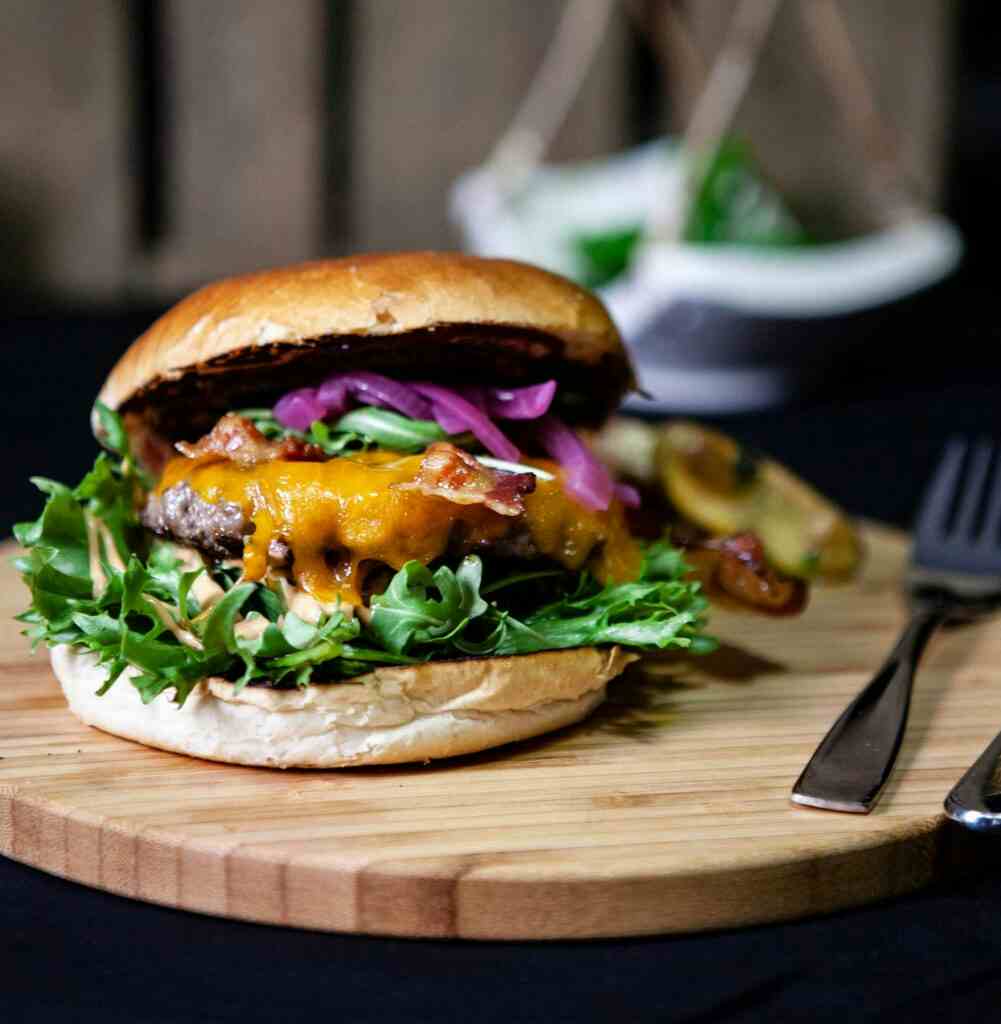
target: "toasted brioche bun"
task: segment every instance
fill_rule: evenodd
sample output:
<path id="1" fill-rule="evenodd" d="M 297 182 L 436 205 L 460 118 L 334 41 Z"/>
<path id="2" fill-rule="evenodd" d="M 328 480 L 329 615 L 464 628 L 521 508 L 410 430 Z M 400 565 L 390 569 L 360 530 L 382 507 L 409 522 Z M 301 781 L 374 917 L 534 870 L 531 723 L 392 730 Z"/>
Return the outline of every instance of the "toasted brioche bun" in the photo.
<path id="1" fill-rule="evenodd" d="M 571 399 L 561 411 L 569 420 L 601 422 L 636 382 L 618 331 L 596 296 L 566 279 L 524 263 L 452 253 L 414 252 L 376 254 L 308 263 L 220 280 L 190 295 L 162 316 L 128 349 L 111 372 L 98 398 L 110 408 L 130 414 L 168 440 L 195 435 L 224 409 L 261 403 L 290 388 L 320 383 L 324 375 L 341 370 L 370 369 L 406 377 L 434 377 L 480 384 L 485 376 L 500 384 L 554 377 L 561 382 L 561 400 Z"/>
<path id="2" fill-rule="evenodd" d="M 379 668 L 357 679 L 334 685 L 313 685 L 290 691 L 248 687 L 237 695 L 231 683 L 215 678 L 200 682 L 180 709 L 164 694 L 145 706 L 127 678 L 120 678 L 103 697 L 95 694 L 106 678 L 94 654 L 83 649 L 64 645 L 52 648 L 51 662 L 73 713 L 89 726 L 151 746 L 216 761 L 255 766 L 325 768 L 424 761 L 471 753 L 544 733 L 581 720 L 604 699 L 606 684 L 637 657 L 617 649 L 582 648 L 520 656 L 425 663 L 419 666 Z"/>

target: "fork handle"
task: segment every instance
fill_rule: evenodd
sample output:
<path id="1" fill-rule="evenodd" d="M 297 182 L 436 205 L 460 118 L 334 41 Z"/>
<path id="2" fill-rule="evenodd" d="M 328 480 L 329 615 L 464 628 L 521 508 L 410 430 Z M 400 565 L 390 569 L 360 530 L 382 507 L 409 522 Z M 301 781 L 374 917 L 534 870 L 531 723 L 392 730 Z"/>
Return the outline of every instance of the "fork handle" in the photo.
<path id="1" fill-rule="evenodd" d="M 1001 806 L 991 807 L 987 792 L 1001 753 L 1001 733 L 988 746 L 977 760 L 963 776 L 947 796 L 945 803 L 945 811 L 950 818 L 972 830 L 987 831 L 1001 829 Z"/>
<path id="2" fill-rule="evenodd" d="M 876 803 L 889 777 L 901 745 L 908 716 L 912 686 L 916 666 L 930 636 L 946 617 L 946 609 L 938 605 L 922 605 L 916 607 L 890 655 L 873 678 L 848 706 L 831 728 L 804 769 L 793 789 L 792 802 L 823 809 L 867 814 Z"/>

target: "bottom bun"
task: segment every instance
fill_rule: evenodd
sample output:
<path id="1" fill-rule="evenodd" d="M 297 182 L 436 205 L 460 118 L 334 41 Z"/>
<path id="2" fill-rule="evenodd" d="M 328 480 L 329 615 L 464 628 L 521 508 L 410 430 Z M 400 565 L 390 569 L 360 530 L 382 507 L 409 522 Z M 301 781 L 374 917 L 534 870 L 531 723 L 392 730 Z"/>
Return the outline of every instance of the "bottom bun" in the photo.
<path id="1" fill-rule="evenodd" d="M 120 678 L 103 697 L 95 693 L 107 678 L 94 653 L 62 644 L 51 651 L 52 664 L 73 713 L 86 724 L 147 745 L 217 761 L 258 766 L 321 768 L 423 761 L 471 753 L 540 734 L 580 721 L 604 699 L 606 684 L 637 657 L 617 649 L 582 648 L 520 656 L 425 663 L 417 666 L 380 668 L 350 681 L 289 690 L 249 687 L 236 694 L 233 684 L 214 677 L 199 682 L 180 709 L 168 699 L 169 691 L 145 706 L 126 678 Z"/>

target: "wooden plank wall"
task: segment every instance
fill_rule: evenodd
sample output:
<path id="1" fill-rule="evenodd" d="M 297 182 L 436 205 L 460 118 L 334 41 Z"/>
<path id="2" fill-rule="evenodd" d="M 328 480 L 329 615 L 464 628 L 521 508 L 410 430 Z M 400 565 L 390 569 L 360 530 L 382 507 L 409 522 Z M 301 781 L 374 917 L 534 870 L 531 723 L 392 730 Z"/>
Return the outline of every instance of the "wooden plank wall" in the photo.
<path id="1" fill-rule="evenodd" d="M 522 97 L 560 15 L 563 0 L 459 2 L 452 0 L 299 0 L 287 5 L 265 0 L 162 0 L 148 4 L 12 0 L 0 48 L 5 78 L 15 86 L 0 93 L 0 222 L 6 242 L 2 273 L 73 298 L 166 300 L 211 277 L 322 255 L 375 248 L 454 246 L 458 241 L 447 215 L 447 188 L 458 173 L 485 158 Z M 627 94 L 625 17 L 620 13 L 575 109 L 553 147 L 557 158 L 588 156 L 625 143 Z M 152 105 L 161 107 L 152 137 L 140 93 L 150 93 Z M 155 36 L 137 46 L 140 30 Z"/>
<path id="2" fill-rule="evenodd" d="M 752 140 L 758 157 L 801 214 L 817 225 L 849 232 L 866 229 L 879 219 L 878 198 L 870 195 L 858 141 L 847 132 L 810 47 L 798 8 L 809 0 L 784 4 L 765 48 L 749 94 L 738 115 L 735 129 Z M 940 198 L 943 183 L 947 124 L 951 91 L 955 9 L 951 0 L 839 0 L 839 8 L 878 105 L 899 136 L 905 166 L 931 204 Z M 701 52 L 714 55 L 738 0 L 685 0 L 684 12 Z"/>
<path id="3" fill-rule="evenodd" d="M 454 176 L 485 158 L 518 105 L 556 26 L 564 0 L 218 0 L 6 0 L 0 54 L 0 284 L 101 301 L 141 298 L 165 301 L 205 279 L 250 268 L 363 249 L 457 244 L 445 203 Z M 824 209 L 848 195 L 850 216 L 858 157 L 835 126 L 833 111 L 792 25 L 795 3 L 788 3 L 741 120 L 768 166 L 803 206 Z M 940 181 L 949 48 L 949 0 L 844 0 L 843 4 L 878 93 L 902 128 L 910 161 L 933 184 Z M 627 145 L 636 44 L 619 9 L 585 87 L 552 150 L 555 159 L 579 158 Z M 684 8 L 704 53 L 713 53 L 734 0 L 686 2 Z M 158 116 L 150 131 L 150 101 Z"/>
<path id="4" fill-rule="evenodd" d="M 323 244 L 321 153 L 323 110 L 324 5 L 316 0 L 279 4 L 271 0 L 168 0 L 163 4 L 162 43 L 168 71 L 164 86 L 167 105 L 165 152 L 167 156 L 164 236 L 148 256 L 146 288 L 162 295 L 180 291 L 219 274 L 240 272 L 316 255 Z"/>
<path id="5" fill-rule="evenodd" d="M 414 247 L 458 243 L 447 216 L 447 191 L 456 176 L 485 159 L 517 108 L 555 30 L 564 0 L 498 0 L 458 3 L 453 0 L 421 0 L 420 4 L 388 0 L 366 0 L 357 5 L 353 39 L 354 150 L 352 162 L 355 239 L 361 248 Z M 552 149 L 555 159 L 582 158 L 617 148 L 627 143 L 627 28 L 623 12 L 617 11 L 591 73 Z"/>
<path id="6" fill-rule="evenodd" d="M 9 290 L 63 291 L 103 300 L 119 294 L 128 273 L 133 198 L 128 159 L 127 51 L 124 24 L 116 0 L 44 0 L 5 0 L 0 35 L 0 281 Z"/>

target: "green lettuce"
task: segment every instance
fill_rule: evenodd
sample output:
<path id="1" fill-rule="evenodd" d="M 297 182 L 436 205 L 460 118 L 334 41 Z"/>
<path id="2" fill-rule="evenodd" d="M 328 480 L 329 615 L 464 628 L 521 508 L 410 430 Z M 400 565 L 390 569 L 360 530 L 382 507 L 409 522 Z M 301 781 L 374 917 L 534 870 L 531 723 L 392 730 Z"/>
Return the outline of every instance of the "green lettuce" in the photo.
<path id="1" fill-rule="evenodd" d="M 661 541 L 648 547 L 638 581 L 601 585 L 591 574 L 557 571 L 511 575 L 482 587 L 483 565 L 478 556 L 466 556 L 456 571 L 443 565 L 434 572 L 417 562 L 408 563 L 394 578 L 385 592 L 372 598 L 369 630 L 385 648 L 399 654 L 476 655 L 511 655 L 610 643 L 649 651 L 681 646 L 701 654 L 715 648 L 715 641 L 701 634 L 708 603 L 697 584 L 684 578 L 688 569 L 675 550 Z M 559 596 L 532 611 L 516 616 L 498 600 L 488 602 L 483 595 L 535 587 L 544 579 Z M 524 593 L 518 605 L 526 604 Z"/>
<path id="2" fill-rule="evenodd" d="M 363 406 L 353 410 L 331 423 L 316 420 L 307 432 L 296 431 L 281 425 L 269 408 L 251 408 L 240 410 L 237 414 L 249 420 L 269 439 L 299 438 L 317 445 L 328 455 L 332 456 L 364 448 L 376 446 L 402 452 L 419 452 L 435 441 L 448 440 L 463 440 L 465 436 L 451 437 L 434 421 L 417 420 L 387 409 Z"/>
<path id="3" fill-rule="evenodd" d="M 39 519 L 15 526 L 15 535 L 26 553 L 15 562 L 31 595 L 31 606 L 18 617 L 35 645 L 73 644 L 93 652 L 107 672 L 102 694 L 132 665 L 131 681 L 146 703 L 167 691 L 182 705 L 199 679 L 218 675 L 241 687 L 258 679 L 282 686 L 336 681 L 360 675 L 379 665 L 403 665 L 456 657 L 513 655 L 581 646 L 616 644 L 645 651 L 676 647 L 702 653 L 716 644 L 702 633 L 707 602 L 677 551 L 661 541 L 648 546 L 637 581 L 601 585 L 590 573 L 551 569 L 516 572 L 471 554 L 454 567 L 407 562 L 392 578 L 384 593 L 372 598 L 369 622 L 337 610 L 310 624 L 287 609 L 280 595 L 261 583 L 240 582 L 220 567 L 210 571 L 225 594 L 203 610 L 195 594 L 197 577 L 210 569 L 188 569 L 171 543 L 153 539 L 140 527 L 135 510 L 147 483 L 129 455 L 113 414 L 102 415 L 102 440 L 114 454 L 102 453 L 76 489 L 41 477 L 33 481 L 47 498 Z"/>

